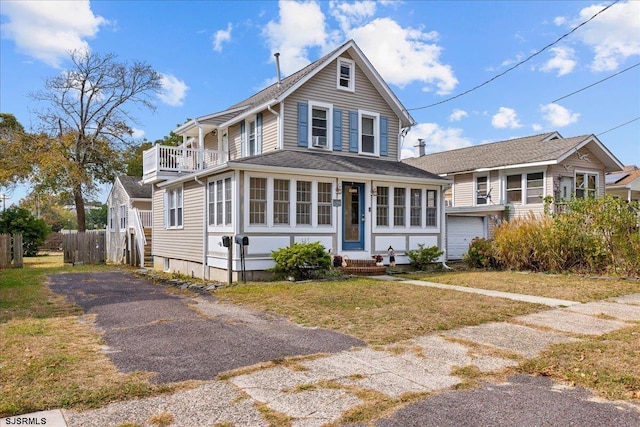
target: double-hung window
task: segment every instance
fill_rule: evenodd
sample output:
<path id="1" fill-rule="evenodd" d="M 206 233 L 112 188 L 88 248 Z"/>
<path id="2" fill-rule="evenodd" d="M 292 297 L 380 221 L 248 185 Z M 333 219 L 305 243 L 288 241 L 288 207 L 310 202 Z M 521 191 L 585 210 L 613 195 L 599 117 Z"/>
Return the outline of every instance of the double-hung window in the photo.
<path id="1" fill-rule="evenodd" d="M 355 65 L 354 61 L 344 58 L 339 58 L 337 62 L 337 89 L 342 90 L 353 92 L 355 89 Z"/>
<path id="2" fill-rule="evenodd" d="M 110 207 L 109 210 L 109 227 L 110 231 L 115 231 L 115 219 L 116 211 L 115 207 Z"/>
<path id="3" fill-rule="evenodd" d="M 476 179 L 476 205 L 480 205 L 487 204 L 488 200 L 488 176 L 477 176 Z"/>
<path id="4" fill-rule="evenodd" d="M 257 154 L 257 129 L 256 122 L 257 121 L 253 120 L 248 122 L 248 130 L 247 134 L 248 148 L 248 155 L 251 156 Z"/>
<path id="5" fill-rule="evenodd" d="M 181 186 L 167 191 L 166 196 L 167 202 L 166 211 L 165 211 L 167 219 L 166 224 L 168 228 L 179 228 L 183 226 L 183 190 Z"/>
<path id="6" fill-rule="evenodd" d="M 232 214 L 232 205 L 231 197 L 232 193 L 231 184 L 231 178 L 225 178 L 209 182 L 208 187 L 208 206 L 209 210 L 208 215 L 208 224 L 211 226 L 223 226 L 231 224 Z"/>
<path id="7" fill-rule="evenodd" d="M 273 220 L 275 225 L 289 225 L 290 196 L 289 192 L 290 180 L 274 179 L 273 183 L 274 187 L 273 192 L 273 208 L 274 216 Z"/>
<path id="8" fill-rule="evenodd" d="M 522 203 L 522 176 L 519 174 L 515 175 L 508 175 L 506 179 L 506 189 L 507 203 Z"/>
<path id="9" fill-rule="evenodd" d="M 536 173 L 528 173 L 526 186 L 527 190 L 526 192 L 527 196 L 526 204 L 542 203 L 542 199 L 544 195 L 544 172 L 538 172 Z"/>
<path id="10" fill-rule="evenodd" d="M 437 226 L 437 190 L 426 190 L 426 226 Z"/>
<path id="11" fill-rule="evenodd" d="M 309 181 L 297 181 L 296 186 L 296 224 L 301 225 L 311 225 L 312 194 L 312 183 Z"/>
<path id="12" fill-rule="evenodd" d="M 406 188 L 394 188 L 394 226 L 405 226 L 406 197 Z"/>
<path id="13" fill-rule="evenodd" d="M 377 226 L 389 226 L 389 187 L 377 186 L 376 207 L 376 222 Z"/>
<path id="14" fill-rule="evenodd" d="M 318 182 L 317 199 L 317 221 L 318 225 L 332 225 L 332 183 L 326 182 Z"/>
<path id="15" fill-rule="evenodd" d="M 422 189 L 410 189 L 410 225 L 415 226 L 422 227 Z"/>
<path id="16" fill-rule="evenodd" d="M 595 198 L 598 193 L 598 175 L 590 173 L 576 173 L 575 186 L 575 196 L 578 198 Z"/>
<path id="17" fill-rule="evenodd" d="M 378 155 L 380 150 L 379 129 L 379 114 L 370 112 L 359 111 L 360 126 L 359 129 L 359 152 L 362 154 Z"/>
<path id="18" fill-rule="evenodd" d="M 249 223 L 252 225 L 267 225 L 267 178 L 250 177 L 249 200 Z"/>
<path id="19" fill-rule="evenodd" d="M 332 149 L 333 106 L 331 104 L 313 101 L 309 101 L 309 115 L 308 119 L 310 124 L 309 129 L 309 142 L 311 148 Z"/>

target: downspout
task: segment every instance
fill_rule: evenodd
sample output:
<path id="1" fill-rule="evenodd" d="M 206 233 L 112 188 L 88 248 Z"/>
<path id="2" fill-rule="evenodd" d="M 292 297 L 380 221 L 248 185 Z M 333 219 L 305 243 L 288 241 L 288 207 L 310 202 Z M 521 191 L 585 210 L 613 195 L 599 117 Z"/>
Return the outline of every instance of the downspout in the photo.
<path id="1" fill-rule="evenodd" d="M 453 269 L 446 264 L 447 258 L 446 232 L 446 214 L 445 209 L 446 211 L 445 200 L 445 186 L 444 184 L 440 186 L 440 195 L 441 217 L 441 232 L 440 230 L 441 238 L 441 243 L 444 247 L 444 252 L 442 260 L 442 265 L 445 269 L 449 270 Z"/>
<path id="2" fill-rule="evenodd" d="M 282 133 L 281 124 L 282 123 L 280 113 L 273 110 L 271 105 L 268 105 L 266 109 L 277 117 L 277 127 L 278 131 L 277 144 L 277 148 L 282 150 L 283 146 L 283 137 Z M 282 111 L 282 106 L 281 109 Z"/>
<path id="3" fill-rule="evenodd" d="M 207 193 L 205 183 L 199 180 L 200 179 L 195 175 L 194 180 L 203 187 L 204 191 L 203 204 L 203 248 L 202 271 L 202 276 L 203 280 L 208 280 L 207 269 L 208 242 L 207 216 L 206 214 L 207 212 Z"/>

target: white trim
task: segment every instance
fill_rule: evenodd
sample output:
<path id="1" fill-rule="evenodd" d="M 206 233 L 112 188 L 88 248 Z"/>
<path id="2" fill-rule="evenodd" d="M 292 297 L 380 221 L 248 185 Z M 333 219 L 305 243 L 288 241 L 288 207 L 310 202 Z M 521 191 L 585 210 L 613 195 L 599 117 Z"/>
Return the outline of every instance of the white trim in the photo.
<path id="1" fill-rule="evenodd" d="M 599 171 L 584 169 L 578 169 L 574 171 L 573 192 L 573 197 L 580 198 L 577 195 L 577 174 L 586 175 L 594 175 L 596 178 L 596 195 L 595 193 L 596 198 L 601 197 L 600 172 Z M 586 189 L 582 189 L 586 193 Z M 607 190 L 603 190 L 604 193 Z M 587 198 L 583 196 L 582 198 Z"/>
<path id="2" fill-rule="evenodd" d="M 184 188 L 182 184 L 173 188 L 167 189 L 165 190 L 166 198 L 165 197 L 166 203 L 163 208 L 166 220 L 165 226 L 164 228 L 169 230 L 180 229 L 184 229 Z M 176 193 L 179 189 L 181 195 L 180 200 L 180 205 L 176 204 L 175 208 L 176 210 L 176 225 L 170 225 L 171 219 L 171 204 L 172 194 Z"/>
<path id="3" fill-rule="evenodd" d="M 358 110 L 358 154 L 361 155 L 379 157 L 380 155 L 380 113 L 363 110 Z M 374 153 L 366 152 L 362 151 L 362 138 L 363 134 L 362 129 L 362 122 L 363 118 L 370 118 L 374 120 L 373 126 L 374 136 Z"/>
<path id="4" fill-rule="evenodd" d="M 340 57 L 337 59 L 336 82 L 336 88 L 342 91 L 355 92 L 355 62 L 352 60 L 344 57 Z M 348 65 L 350 70 L 349 78 L 349 82 L 347 87 L 340 85 L 341 78 L 341 74 L 340 69 L 343 64 Z"/>
<path id="5" fill-rule="evenodd" d="M 422 233 L 439 233 L 441 228 L 441 214 L 443 210 L 441 199 L 442 186 L 436 186 L 416 185 L 415 182 L 404 185 L 399 185 L 402 183 L 394 183 L 390 185 L 389 182 L 373 181 L 372 186 L 377 187 L 388 187 L 388 216 L 387 220 L 389 225 L 385 226 L 377 226 L 377 196 L 371 196 L 371 214 L 372 232 L 375 234 L 412 233 L 417 232 Z M 405 188 L 405 226 L 394 226 L 395 188 Z M 411 189 L 421 190 L 421 226 L 411 226 Z M 435 191 L 436 211 L 436 226 L 427 226 L 427 191 Z"/>
<path id="6" fill-rule="evenodd" d="M 215 233 L 213 232 L 233 233 L 234 229 L 234 221 L 235 217 L 234 213 L 238 205 L 236 194 L 237 194 L 236 181 L 234 174 L 231 172 L 227 172 L 227 173 L 209 177 L 207 180 L 206 187 L 205 201 L 207 208 L 205 222 L 208 232 Z M 210 198 L 209 186 L 214 183 L 214 189 L 217 190 L 217 181 L 222 181 L 223 190 L 222 204 L 223 202 L 222 215 L 222 225 L 217 224 L 217 200 L 214 200 L 216 209 L 214 212 L 215 224 L 211 225 L 209 221 L 210 213 Z M 225 224 L 225 219 L 227 214 L 225 205 L 226 179 L 230 179 L 231 199 L 231 211 L 232 215 L 230 224 Z"/>
<path id="7" fill-rule="evenodd" d="M 525 170 L 511 170 L 500 175 L 499 179 L 499 183 L 501 191 L 501 199 L 499 204 L 503 204 L 505 205 L 509 204 L 523 206 L 538 206 L 544 204 L 544 199 L 547 194 L 547 170 L 538 168 L 537 169 Z M 542 199 L 536 203 L 527 203 L 527 174 L 542 173 L 543 175 L 543 188 Z M 507 196 L 507 176 L 512 176 L 515 175 L 520 175 L 520 183 L 521 199 L 517 202 L 509 202 Z"/>
<path id="8" fill-rule="evenodd" d="M 333 104 L 310 100 L 308 103 L 308 148 L 312 148 L 318 150 L 329 151 L 333 150 Z M 314 144 L 312 135 L 313 127 L 313 108 L 320 110 L 325 110 L 327 114 L 327 118 L 326 122 L 327 128 L 326 127 L 327 137 L 326 146 L 322 147 L 319 147 Z"/>
<path id="9" fill-rule="evenodd" d="M 472 206 L 485 206 L 489 204 L 488 198 L 484 204 L 478 204 L 477 202 L 478 196 L 477 179 L 482 177 L 486 178 L 487 193 L 489 192 L 490 186 L 490 171 L 479 173 L 474 173 L 472 179 L 473 177 L 473 192 L 472 196 L 473 200 Z"/>

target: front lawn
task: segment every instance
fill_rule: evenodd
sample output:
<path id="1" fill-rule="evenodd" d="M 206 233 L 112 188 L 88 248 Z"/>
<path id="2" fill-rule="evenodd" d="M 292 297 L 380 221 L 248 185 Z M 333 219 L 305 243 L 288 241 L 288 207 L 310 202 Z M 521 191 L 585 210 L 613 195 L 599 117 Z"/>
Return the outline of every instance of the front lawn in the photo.
<path id="1" fill-rule="evenodd" d="M 255 283 L 217 290 L 216 295 L 222 300 L 245 305 L 285 316 L 302 325 L 331 329 L 357 337 L 370 344 L 388 344 L 442 330 L 494 321 L 504 321 L 514 316 L 540 311 L 549 308 L 544 306 L 479 295 L 413 285 L 400 282 L 388 282 L 364 278 L 339 281 L 295 283 L 288 282 L 266 283 Z"/>
<path id="2" fill-rule="evenodd" d="M 0 417 L 56 408 L 82 408 L 102 406 L 112 401 L 135 398 L 173 390 L 176 386 L 158 386 L 150 383 L 150 373 L 125 374 L 120 372 L 100 350 L 101 336 L 97 333 L 90 317 L 82 315 L 82 311 L 51 292 L 45 285 L 46 274 L 113 269 L 109 266 L 63 267 L 61 255 L 25 258 L 25 268 L 0 270 Z"/>
<path id="3" fill-rule="evenodd" d="M 538 296 L 581 302 L 597 301 L 617 296 L 640 292 L 640 280 L 629 280 L 609 278 L 596 278 L 574 275 L 564 275 L 537 273 L 496 271 L 470 270 L 472 271 L 463 271 L 423 273 L 402 275 L 406 278 L 439 283 Z"/>

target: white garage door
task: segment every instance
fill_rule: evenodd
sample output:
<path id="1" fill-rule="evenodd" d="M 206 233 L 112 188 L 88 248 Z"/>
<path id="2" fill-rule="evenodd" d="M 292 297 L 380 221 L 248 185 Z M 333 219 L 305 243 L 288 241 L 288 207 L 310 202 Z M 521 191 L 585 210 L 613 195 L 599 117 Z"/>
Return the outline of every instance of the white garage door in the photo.
<path id="1" fill-rule="evenodd" d="M 447 216 L 447 258 L 453 260 L 462 259 L 464 253 L 468 251 L 469 245 L 472 239 L 476 237 L 485 237 L 485 231 L 484 222 L 482 217 L 454 216 Z"/>

